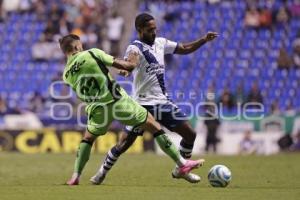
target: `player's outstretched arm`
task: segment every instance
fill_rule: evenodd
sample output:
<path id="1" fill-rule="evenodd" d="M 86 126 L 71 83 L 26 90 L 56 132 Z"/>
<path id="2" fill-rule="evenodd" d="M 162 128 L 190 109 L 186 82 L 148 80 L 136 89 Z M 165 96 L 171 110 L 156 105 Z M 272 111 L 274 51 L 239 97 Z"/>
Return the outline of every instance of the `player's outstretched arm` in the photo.
<path id="1" fill-rule="evenodd" d="M 218 35 L 218 33 L 214 32 L 208 32 L 206 35 L 196 40 L 189 43 L 179 43 L 174 53 L 177 54 L 188 54 L 193 52 L 200 48 L 203 45 L 207 42 L 215 39 Z"/>
<path id="2" fill-rule="evenodd" d="M 139 63 L 139 55 L 137 53 L 133 52 L 131 52 L 130 54 L 129 52 L 128 58 L 126 60 L 118 59 L 114 59 L 114 61 L 112 65 L 114 67 L 121 70 L 121 71 L 125 70 L 129 72 L 131 72 L 136 67 Z"/>

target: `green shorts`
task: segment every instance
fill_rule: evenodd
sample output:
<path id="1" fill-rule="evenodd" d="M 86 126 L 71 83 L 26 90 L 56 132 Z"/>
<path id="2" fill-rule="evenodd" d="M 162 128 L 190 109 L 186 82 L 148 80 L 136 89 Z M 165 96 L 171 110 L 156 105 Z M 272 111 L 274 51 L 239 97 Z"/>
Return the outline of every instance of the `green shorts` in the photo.
<path id="1" fill-rule="evenodd" d="M 115 102 L 105 105 L 95 106 L 87 111 L 88 116 L 87 129 L 90 133 L 96 136 L 104 135 L 107 131 L 108 128 L 113 120 L 118 120 L 124 125 L 137 127 L 146 122 L 147 117 L 148 113 L 146 109 L 141 106 L 128 95 L 124 95 L 122 98 Z"/>

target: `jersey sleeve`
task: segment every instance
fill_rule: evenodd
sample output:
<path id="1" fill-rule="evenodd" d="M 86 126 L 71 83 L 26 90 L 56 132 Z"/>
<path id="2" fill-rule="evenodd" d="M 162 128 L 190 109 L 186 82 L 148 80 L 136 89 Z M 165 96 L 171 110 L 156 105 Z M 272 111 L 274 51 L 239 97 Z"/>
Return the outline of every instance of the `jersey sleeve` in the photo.
<path id="1" fill-rule="evenodd" d="M 112 66 L 112 65 L 114 61 L 114 57 L 108 54 L 107 54 L 103 51 L 99 49 L 95 48 L 93 48 L 92 51 L 106 66 Z"/>
<path id="2" fill-rule="evenodd" d="M 165 38 L 161 38 L 161 42 L 163 43 L 164 47 L 164 54 L 173 54 L 178 44 L 177 42 L 172 41 Z"/>
<path id="3" fill-rule="evenodd" d="M 141 55 L 141 53 L 138 47 L 134 45 L 129 45 L 126 50 L 124 57 L 124 59 L 127 59 L 129 55 L 129 53 L 133 52 L 134 53 L 138 53 L 136 54 Z"/>

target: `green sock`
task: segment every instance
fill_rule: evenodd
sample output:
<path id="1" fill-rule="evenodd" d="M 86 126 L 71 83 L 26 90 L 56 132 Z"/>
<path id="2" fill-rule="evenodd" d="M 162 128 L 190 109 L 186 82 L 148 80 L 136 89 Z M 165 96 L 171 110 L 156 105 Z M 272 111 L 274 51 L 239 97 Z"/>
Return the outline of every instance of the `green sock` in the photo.
<path id="1" fill-rule="evenodd" d="M 87 141 L 82 141 L 79 146 L 77 153 L 77 156 L 75 161 L 74 172 L 80 174 L 81 174 L 82 171 L 85 165 L 89 159 L 90 154 L 92 146 L 92 144 L 85 142 Z"/>
<path id="2" fill-rule="evenodd" d="M 162 150 L 170 157 L 175 161 L 178 166 L 182 166 L 184 164 L 185 160 L 185 159 L 182 158 L 178 150 L 177 149 L 167 136 L 165 135 L 163 130 L 162 130 L 154 134 L 156 142 L 157 142 Z"/>

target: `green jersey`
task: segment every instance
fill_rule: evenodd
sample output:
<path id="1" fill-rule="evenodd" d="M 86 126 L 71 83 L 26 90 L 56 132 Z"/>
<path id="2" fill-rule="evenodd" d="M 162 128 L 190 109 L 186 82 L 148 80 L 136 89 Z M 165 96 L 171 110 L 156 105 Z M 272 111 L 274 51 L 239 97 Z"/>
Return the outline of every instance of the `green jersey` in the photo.
<path id="1" fill-rule="evenodd" d="M 103 51 L 99 49 L 94 48 L 89 50 L 80 52 L 77 53 L 68 58 L 67 63 L 64 70 L 63 77 L 64 82 L 70 86 L 75 91 L 77 95 L 82 101 L 87 103 L 87 109 L 92 108 L 96 106 L 102 105 L 106 105 L 120 99 L 125 92 L 115 81 L 110 74 L 106 66 L 111 66 L 113 62 L 113 57 L 107 54 Z"/>

